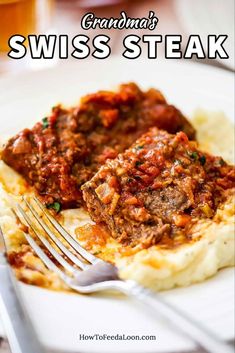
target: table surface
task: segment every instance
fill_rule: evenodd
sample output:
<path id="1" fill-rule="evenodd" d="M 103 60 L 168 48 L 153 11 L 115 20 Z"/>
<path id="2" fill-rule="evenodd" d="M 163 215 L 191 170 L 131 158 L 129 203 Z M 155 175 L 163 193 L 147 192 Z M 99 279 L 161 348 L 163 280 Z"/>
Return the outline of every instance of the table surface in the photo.
<path id="1" fill-rule="evenodd" d="M 129 17 L 147 17 L 149 10 L 155 11 L 155 13 L 159 19 L 157 30 L 162 35 L 175 33 L 184 35 L 184 29 L 177 16 L 174 0 L 144 0 L 142 1 L 135 0 L 125 1 L 121 4 L 109 7 L 96 8 L 94 12 L 97 17 L 120 17 L 120 11 L 126 11 Z M 60 0 L 56 2 L 53 22 L 53 26 L 58 34 L 67 34 L 70 36 L 86 33 L 91 39 L 99 34 L 107 34 L 112 38 L 111 45 L 112 54 L 116 55 L 120 54 L 123 39 L 128 33 L 135 34 L 136 31 L 131 30 L 131 32 L 127 30 L 123 31 L 116 30 L 102 31 L 98 29 L 90 31 L 85 31 L 81 29 L 80 23 L 81 17 L 88 11 L 85 9 L 81 9 L 77 4 L 75 12 L 74 7 L 74 0 Z M 0 353 L 10 353 L 10 349 L 7 340 L 0 337 Z M 10 70 L 13 72 L 17 72 L 28 69 L 20 64 L 19 60 L 17 64 Z M 203 63 L 226 68 L 221 64 L 214 60 L 204 60 Z M 9 68 L 0 67 L 0 76 L 8 73 Z M 138 30 L 136 32 L 139 36 L 146 34 L 146 30 Z M 158 53 L 159 57 L 163 57 L 164 51 Z M 204 351 L 198 350 L 197 353 L 201 353 Z M 146 51 L 146 46 L 144 46 L 143 51 Z"/>

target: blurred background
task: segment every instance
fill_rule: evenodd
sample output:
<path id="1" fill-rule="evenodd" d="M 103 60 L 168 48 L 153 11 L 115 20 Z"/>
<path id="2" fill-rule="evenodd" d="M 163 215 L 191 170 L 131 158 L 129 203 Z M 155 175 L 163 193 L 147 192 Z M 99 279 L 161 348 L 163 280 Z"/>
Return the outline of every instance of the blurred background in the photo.
<path id="1" fill-rule="evenodd" d="M 48 34 L 66 34 L 71 38 L 76 35 L 84 33 L 92 38 L 99 34 L 108 34 L 111 38 L 109 45 L 111 45 L 112 55 L 120 55 L 123 51 L 123 38 L 128 34 L 137 34 L 140 36 L 144 34 L 155 34 L 151 31 L 145 30 L 112 30 L 106 31 L 98 29 L 86 31 L 82 30 L 80 24 L 82 16 L 86 13 L 92 11 L 96 17 L 119 17 L 120 11 L 124 10 L 129 17 L 147 17 L 150 10 L 154 11 L 159 20 L 155 33 L 162 34 L 181 34 L 183 37 L 183 47 L 185 46 L 185 42 L 189 34 L 199 34 L 206 45 L 206 38 L 208 34 L 227 34 L 228 38 L 226 42 L 225 47 L 230 56 L 228 60 L 199 60 L 211 65 L 222 66 L 231 70 L 235 70 L 234 59 L 234 1 L 232 0 L 151 0 L 118 0 L 0 0 L 0 75 L 17 72 L 24 70 L 37 70 L 57 64 L 60 59 L 48 60 L 31 60 L 27 55 L 24 59 L 16 60 L 7 58 L 7 52 L 9 51 L 8 40 L 13 34 L 21 34 L 25 36 L 35 33 Z M 164 57 L 164 46 L 160 45 L 158 53 L 158 57 Z M 146 51 L 147 45 L 143 44 L 142 58 L 147 58 Z M 70 57 L 69 60 L 77 60 Z"/>
<path id="2" fill-rule="evenodd" d="M 8 40 L 12 35 L 19 34 L 26 36 L 30 34 L 67 34 L 71 40 L 77 34 L 87 34 L 91 39 L 99 34 L 108 34 L 111 38 L 109 45 L 111 45 L 112 55 L 120 55 L 123 51 L 123 38 L 129 34 L 136 34 L 140 36 L 144 34 L 181 34 L 183 38 L 183 49 L 189 34 L 199 34 L 205 44 L 208 34 L 228 34 L 225 48 L 231 57 L 226 60 L 199 60 L 204 64 L 222 67 L 233 72 L 235 68 L 234 57 L 234 0 L 0 0 L 0 76 L 8 75 L 27 70 L 39 70 L 57 65 L 61 60 L 56 58 L 52 60 L 32 60 L 27 56 L 21 60 L 8 59 L 7 52 L 9 51 Z M 96 17 L 118 17 L 123 9 L 129 17 L 147 17 L 150 10 L 154 11 L 159 20 L 156 30 L 152 32 L 145 30 L 117 30 L 103 31 L 99 29 L 86 31 L 82 30 L 80 25 L 81 19 L 85 13 L 92 11 Z M 10 352 L 6 340 L 0 337 L 0 353 Z M 162 44 L 158 51 L 159 58 L 164 57 L 164 47 Z M 147 58 L 146 45 L 142 47 L 142 58 Z M 66 64 L 71 60 L 77 60 L 70 57 Z"/>

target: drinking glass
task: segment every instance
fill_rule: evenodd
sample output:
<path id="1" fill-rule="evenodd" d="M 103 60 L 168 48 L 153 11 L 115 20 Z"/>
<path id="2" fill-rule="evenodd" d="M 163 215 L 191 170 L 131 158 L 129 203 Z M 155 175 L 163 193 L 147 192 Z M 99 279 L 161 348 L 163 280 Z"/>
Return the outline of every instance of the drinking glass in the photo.
<path id="1" fill-rule="evenodd" d="M 30 34 L 45 33 L 50 27 L 54 4 L 54 0 L 0 0 L 0 73 L 10 70 L 17 67 L 21 68 L 23 64 L 22 60 L 17 60 L 11 59 L 6 55 L 10 50 L 8 43 L 10 37 L 14 35 L 19 34 L 26 37 Z"/>

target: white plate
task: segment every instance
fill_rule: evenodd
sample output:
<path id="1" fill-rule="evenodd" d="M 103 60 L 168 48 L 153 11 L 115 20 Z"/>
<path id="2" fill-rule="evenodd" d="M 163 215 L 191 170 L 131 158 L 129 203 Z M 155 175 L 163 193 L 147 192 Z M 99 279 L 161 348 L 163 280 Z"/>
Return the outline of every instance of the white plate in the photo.
<path id="1" fill-rule="evenodd" d="M 170 102 L 177 105 L 185 114 L 190 114 L 198 107 L 213 110 L 223 110 L 231 120 L 234 115 L 234 95 L 233 76 L 227 72 L 196 64 L 180 62 L 176 63 L 169 61 L 129 61 L 118 58 L 102 61 L 68 63 L 50 70 L 3 78 L 0 81 L 0 134 L 13 134 L 20 129 L 31 125 L 49 111 L 50 107 L 59 102 L 63 102 L 67 104 L 76 102 L 79 96 L 99 89 L 110 88 L 122 82 L 135 81 L 145 88 L 150 86 L 159 87 L 166 95 Z M 136 353 L 181 351 L 194 348 L 191 342 L 186 340 L 175 333 L 162 321 L 152 318 L 140 307 L 130 300 L 124 298 L 100 296 L 83 296 L 75 294 L 58 293 L 22 284 L 21 289 L 34 324 L 41 340 L 48 347 L 65 352 L 131 352 Z M 212 330 L 220 337 L 224 339 L 232 339 L 234 335 L 233 311 L 234 307 L 234 284 L 233 269 L 225 269 L 208 281 L 186 288 L 176 289 L 162 293 L 166 298 L 183 309 Z M 157 341 L 79 341 L 79 334 L 85 334 L 90 335 L 95 333 L 104 334 L 157 335 Z"/>

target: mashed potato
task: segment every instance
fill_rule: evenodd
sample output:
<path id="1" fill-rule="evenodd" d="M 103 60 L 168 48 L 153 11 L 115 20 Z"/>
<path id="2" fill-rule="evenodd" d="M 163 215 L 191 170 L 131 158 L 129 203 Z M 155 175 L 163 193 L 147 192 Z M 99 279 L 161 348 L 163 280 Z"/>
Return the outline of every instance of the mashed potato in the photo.
<path id="1" fill-rule="evenodd" d="M 199 143 L 201 149 L 206 151 L 212 154 L 220 156 L 230 164 L 235 164 L 235 148 L 234 150 L 235 142 L 234 126 L 231 121 L 227 119 L 223 113 L 215 112 L 207 112 L 202 109 L 198 109 L 195 113 L 193 117 L 192 122 L 197 132 L 197 139 Z"/>
<path id="2" fill-rule="evenodd" d="M 85 211 L 81 209 L 63 211 L 60 216 L 60 221 L 71 234 L 92 253 L 106 260 L 116 263 L 121 277 L 125 279 L 133 279 L 144 285 L 156 290 L 163 290 L 178 286 L 186 286 L 203 280 L 215 274 L 219 269 L 234 265 L 234 196 L 230 195 L 226 202 L 218 209 L 214 218 L 207 220 L 202 220 L 194 226 L 193 239 L 190 243 L 180 245 L 173 248 L 165 248 L 160 245 L 153 246 L 148 249 L 138 251 L 126 248 L 104 233 L 97 234 L 97 229 Z M 32 190 L 27 186 L 23 178 L 16 173 L 0 160 L 0 223 L 6 236 L 10 256 L 18 278 L 26 282 L 53 289 L 66 289 L 66 287 L 55 274 L 49 271 L 31 249 L 24 236 L 24 232 L 11 209 L 12 198 L 20 201 L 20 195 L 31 194 Z M 201 149 L 216 155 L 220 155 L 230 163 L 234 163 L 234 152 L 232 148 L 234 142 L 233 125 L 221 113 L 207 113 L 201 110 L 195 113 L 193 121 L 198 133 L 198 139 Z"/>

